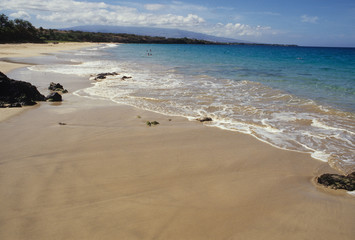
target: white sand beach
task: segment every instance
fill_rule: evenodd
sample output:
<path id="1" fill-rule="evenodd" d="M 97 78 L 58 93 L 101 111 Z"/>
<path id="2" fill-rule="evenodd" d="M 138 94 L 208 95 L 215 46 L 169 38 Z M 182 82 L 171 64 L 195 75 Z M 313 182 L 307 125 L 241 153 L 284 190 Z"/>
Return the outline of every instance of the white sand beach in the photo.
<path id="1" fill-rule="evenodd" d="M 171 117 L 109 102 L 79 97 L 72 94 L 78 88 L 91 85 L 86 78 L 67 78 L 60 81 L 69 92 L 62 103 L 43 102 L 25 110 L 0 109 L 0 239 L 8 240 L 21 239 L 188 239 L 241 239 L 245 240 L 268 239 L 272 240 L 329 239 L 351 240 L 355 235 L 355 198 L 343 191 L 330 190 L 316 185 L 314 181 L 317 174 L 334 171 L 326 163 L 312 159 L 309 154 L 288 151 L 275 148 L 248 135 L 208 127 L 201 123 L 178 117 Z M 51 45 L 0 45 L 0 57 L 23 57 L 89 46 L 90 44 L 66 44 Z M 11 74 L 11 70 L 24 65 L 0 61 L 0 71 Z M 155 121 L 161 124 L 149 128 L 145 121 Z"/>

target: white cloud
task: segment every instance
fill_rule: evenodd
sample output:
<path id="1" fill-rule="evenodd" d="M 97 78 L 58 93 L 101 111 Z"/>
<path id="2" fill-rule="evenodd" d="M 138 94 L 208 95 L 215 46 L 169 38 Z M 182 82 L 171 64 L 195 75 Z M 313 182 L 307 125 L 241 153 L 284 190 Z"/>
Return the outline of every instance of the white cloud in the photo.
<path id="1" fill-rule="evenodd" d="M 199 5 L 189 4 L 185 2 L 173 1 L 172 4 L 166 6 L 170 9 L 177 10 L 187 10 L 196 12 L 201 11 L 207 11 L 208 9 L 207 7 Z"/>
<path id="2" fill-rule="evenodd" d="M 38 19 L 54 22 L 65 22 L 73 24 L 96 24 L 119 25 L 123 25 L 130 26 L 128 25 L 141 26 L 152 26 L 175 27 L 181 27 L 179 26 L 191 27 L 199 24 L 204 22 L 205 20 L 195 15 L 190 14 L 187 16 L 183 16 L 168 14 L 163 15 L 145 14 L 139 14 L 135 12 L 127 12 L 117 13 L 102 9 L 102 10 L 82 12 L 58 13 L 53 13 L 49 15 L 37 15 Z"/>
<path id="3" fill-rule="evenodd" d="M 0 9 L 14 11 L 13 16 L 19 16 L 28 18 L 30 15 L 35 16 L 39 20 L 46 21 L 48 23 L 67 25 L 65 26 L 84 25 L 111 25 L 134 26 L 150 26 L 172 28 L 176 28 L 204 33 L 213 35 L 237 38 L 243 36 L 247 36 L 258 37 L 264 34 L 268 34 L 276 32 L 269 27 L 265 26 L 251 26 L 247 24 L 237 23 L 217 24 L 207 22 L 201 15 L 208 15 L 211 11 L 202 6 L 183 3 L 182 2 L 174 1 L 169 4 L 147 4 L 140 6 L 136 4 L 123 5 L 121 4 L 109 4 L 101 2 L 85 2 L 82 0 L 58 0 L 54 1 L 34 0 L 0 0 Z"/>
<path id="4" fill-rule="evenodd" d="M 171 3 L 167 4 L 145 4 L 144 7 L 146 10 L 153 11 L 161 11 L 159 10 L 165 11 L 176 12 L 187 11 L 196 13 L 197 12 L 202 12 L 209 11 L 207 10 L 209 9 L 204 6 L 186 3 L 187 2 L 172 1 Z"/>
<path id="5" fill-rule="evenodd" d="M 316 22 L 320 19 L 316 16 L 311 16 L 303 15 L 301 16 L 301 20 L 302 22 L 311 23 L 318 23 Z"/>
<path id="6" fill-rule="evenodd" d="M 267 26 L 251 26 L 246 24 L 236 23 L 230 23 L 226 24 L 218 23 L 212 28 L 206 31 L 206 33 L 219 36 L 237 37 L 250 36 L 257 37 L 267 33 L 273 34 L 276 31 L 272 31 L 271 27 Z"/>
<path id="7" fill-rule="evenodd" d="M 82 2 L 71 0 L 55 0 L 57 1 L 33 0 L 30 1 L 26 0 L 0 0 L 0 9 L 17 10 L 23 10 L 35 12 L 43 12 L 41 13 L 50 12 L 68 12 L 77 10 L 82 11 L 100 9 L 106 8 L 110 6 L 102 2 Z"/>
<path id="8" fill-rule="evenodd" d="M 120 25 L 131 25 L 152 26 L 175 27 L 182 26 L 191 27 L 205 22 L 204 19 L 194 14 L 179 15 L 175 14 L 154 14 L 146 12 L 140 12 L 135 8 L 118 5 L 112 5 L 101 2 L 83 2 L 72 0 L 61 0 L 53 1 L 33 0 L 30 1 L 26 0 L 2 0 L 0 3 L 0 8 L 5 9 L 19 11 L 23 11 L 25 10 L 36 15 L 37 19 L 52 22 L 56 22 L 69 23 L 70 25 L 81 24 L 97 24 Z M 155 5 L 145 5 L 146 9 L 157 10 L 163 6 L 154 4 Z"/>
<path id="9" fill-rule="evenodd" d="M 9 16 L 13 18 L 17 18 L 26 20 L 30 20 L 31 18 L 31 17 L 27 12 L 20 10 L 22 11 L 19 11 L 15 13 L 10 14 Z"/>
<path id="10" fill-rule="evenodd" d="M 157 11 L 165 8 L 165 5 L 159 4 L 145 4 L 144 6 L 146 10 L 153 11 Z"/>

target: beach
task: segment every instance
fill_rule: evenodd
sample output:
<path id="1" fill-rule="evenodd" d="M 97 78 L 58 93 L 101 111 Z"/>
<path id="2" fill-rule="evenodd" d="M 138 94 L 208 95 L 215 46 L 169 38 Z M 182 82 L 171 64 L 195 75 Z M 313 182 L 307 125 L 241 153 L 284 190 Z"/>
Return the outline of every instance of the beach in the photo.
<path id="1" fill-rule="evenodd" d="M 7 73 L 15 69 L 32 65 L 31 63 L 27 62 L 23 59 L 36 56 L 46 55 L 61 51 L 68 51 L 82 48 L 97 45 L 93 43 L 76 43 L 66 42 L 61 44 L 56 43 L 40 44 L 31 43 L 21 44 L 0 44 L 0 71 L 6 74 Z M 26 107 L 21 109 L 14 108 L 10 109 L 2 109 L 0 117 L 0 121 L 4 120 L 23 111 Z M 14 61 L 14 58 L 20 58 L 20 61 Z"/>
<path id="2" fill-rule="evenodd" d="M 61 51 L 68 51 L 95 45 L 94 43 L 76 43 L 67 42 L 63 43 L 59 43 L 37 44 L 32 43 L 20 44 L 0 44 L 0 59 L 7 58 L 20 58 L 36 56 L 49 54 Z M 1 60 L 0 63 L 0 67 L 2 72 L 8 72 L 14 69 L 30 65 L 26 63 L 17 63 L 5 61 Z"/>
<path id="3" fill-rule="evenodd" d="M 31 83 L 43 88 L 57 78 L 70 93 L 63 95 L 64 101 L 60 103 L 43 102 L 20 110 L 0 109 L 0 153 L 0 239 L 209 239 L 354 239 L 355 198 L 345 191 L 327 189 L 317 185 L 314 180 L 320 173 L 337 172 L 324 162 L 313 159 L 309 154 L 279 149 L 245 134 L 209 127 L 197 121 L 189 121 L 185 118 L 164 115 L 106 101 L 72 95 L 76 90 L 90 86 L 90 80 L 70 75 L 46 74 L 37 73 Z M 15 45 L 6 50 L 0 45 L 0 57 L 27 57 L 69 49 L 67 44 L 52 45 L 20 45 L 35 52 L 24 55 L 23 50 L 13 51 Z M 30 60 L 24 64 L 0 62 L 0 69 L 11 77 L 16 75 L 15 68 L 32 65 Z M 148 127 L 146 121 L 159 121 L 159 125 Z M 71 50 L 90 45 L 73 45 Z"/>

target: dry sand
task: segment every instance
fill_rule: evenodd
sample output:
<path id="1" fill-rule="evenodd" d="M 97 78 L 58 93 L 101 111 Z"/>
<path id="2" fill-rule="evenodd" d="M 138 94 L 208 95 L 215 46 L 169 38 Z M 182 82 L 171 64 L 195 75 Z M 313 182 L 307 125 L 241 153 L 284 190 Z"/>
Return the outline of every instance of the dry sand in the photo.
<path id="1" fill-rule="evenodd" d="M 327 164 L 311 159 L 309 155 L 277 149 L 246 135 L 207 127 L 200 123 L 176 117 L 170 117 L 107 102 L 81 98 L 69 93 L 64 96 L 65 102 L 58 104 L 44 103 L 0 122 L 0 239 L 8 240 L 19 239 L 139 239 L 283 239 L 353 239 L 355 235 L 355 199 L 343 191 L 327 190 L 316 186 L 313 181 L 317 173 L 330 170 Z M 149 127 L 144 123 L 148 120 L 161 122 L 158 126 Z M 76 88 L 64 81 L 63 85 L 72 92 Z M 58 125 L 59 121 L 67 125 Z"/>
<path id="2" fill-rule="evenodd" d="M 76 50 L 77 49 L 92 46 L 96 43 L 75 43 L 65 42 L 67 43 L 52 44 L 54 43 L 42 44 L 32 44 L 28 43 L 24 44 L 0 44 L 0 71 L 6 73 L 16 68 L 28 66 L 30 64 L 22 63 L 16 63 L 5 61 L 3 60 L 7 58 L 22 57 L 20 58 L 26 57 L 30 57 L 62 51 Z"/>

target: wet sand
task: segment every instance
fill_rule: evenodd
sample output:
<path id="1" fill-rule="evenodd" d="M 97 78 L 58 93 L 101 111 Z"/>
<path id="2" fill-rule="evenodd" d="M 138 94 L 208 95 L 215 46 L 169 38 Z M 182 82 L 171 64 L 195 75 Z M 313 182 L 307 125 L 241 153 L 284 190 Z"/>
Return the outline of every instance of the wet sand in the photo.
<path id="1" fill-rule="evenodd" d="M 244 239 L 352 239 L 355 235 L 355 198 L 343 191 L 328 190 L 317 186 L 314 182 L 315 176 L 321 172 L 332 171 L 325 163 L 312 159 L 309 155 L 277 149 L 246 135 L 208 127 L 198 122 L 191 122 L 179 117 L 170 117 L 104 101 L 95 100 L 74 96 L 72 92 L 79 88 L 90 85 L 86 79 L 61 78 L 61 83 L 71 92 L 65 95 L 62 103 L 42 103 L 13 117 L 0 121 L 0 239 Z M 157 120 L 160 125 L 148 127 L 145 122 Z"/>

